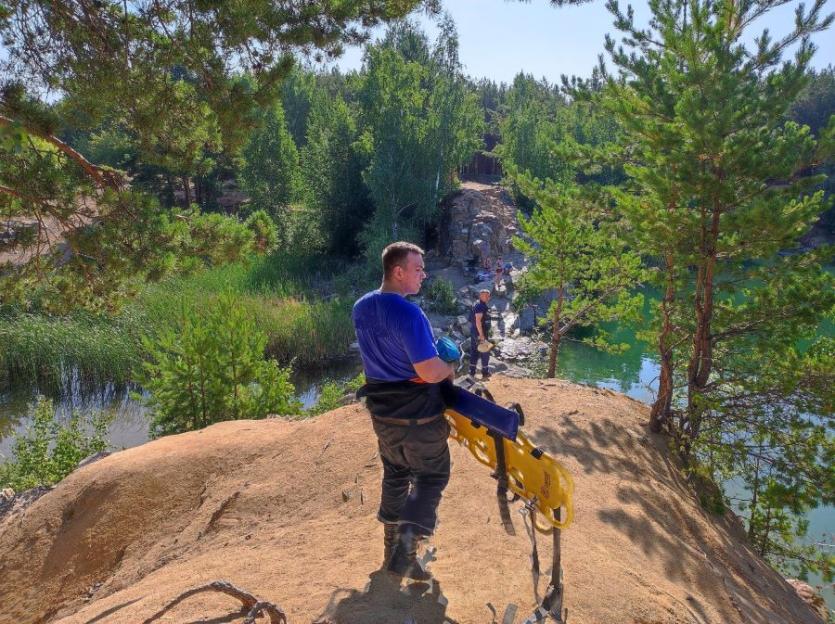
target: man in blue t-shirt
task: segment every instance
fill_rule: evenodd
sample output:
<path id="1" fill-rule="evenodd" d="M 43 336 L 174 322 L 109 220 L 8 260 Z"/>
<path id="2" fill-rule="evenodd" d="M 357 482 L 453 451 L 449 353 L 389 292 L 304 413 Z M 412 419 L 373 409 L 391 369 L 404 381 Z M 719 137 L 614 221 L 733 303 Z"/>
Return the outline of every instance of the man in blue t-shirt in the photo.
<path id="1" fill-rule="evenodd" d="M 354 305 L 352 315 L 367 382 L 360 391 L 372 416 L 372 422 L 378 441 L 383 470 L 382 490 L 378 518 L 384 524 L 385 544 L 384 566 L 392 573 L 418 580 L 427 580 L 429 575 L 416 560 L 416 540 L 434 533 L 439 502 L 450 475 L 450 459 L 447 441 L 450 427 L 443 415 L 444 406 L 439 383 L 454 376 L 454 368 L 439 358 L 429 321 L 421 309 L 405 297 L 418 293 L 425 276 L 422 248 L 410 243 L 398 242 L 386 247 L 382 255 L 384 277 L 380 288 L 361 297 Z"/>
<path id="2" fill-rule="evenodd" d="M 488 304 L 491 294 L 489 289 L 481 289 L 479 293 L 479 299 L 473 306 L 470 313 L 470 363 L 469 372 L 470 376 L 475 377 L 478 360 L 481 360 L 482 377 L 486 379 L 490 377 L 488 368 L 490 353 L 488 349 L 481 353 L 478 348 L 479 344 L 486 343 L 489 336 L 491 324 Z"/>

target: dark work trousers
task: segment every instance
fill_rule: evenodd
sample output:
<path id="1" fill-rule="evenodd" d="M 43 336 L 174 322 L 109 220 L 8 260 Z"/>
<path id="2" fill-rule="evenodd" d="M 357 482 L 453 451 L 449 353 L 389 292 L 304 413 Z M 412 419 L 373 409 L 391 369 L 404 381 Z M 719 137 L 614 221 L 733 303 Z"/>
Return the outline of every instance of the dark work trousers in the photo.
<path id="1" fill-rule="evenodd" d="M 488 370 L 488 365 L 490 356 L 490 352 L 480 353 L 477 348 L 479 340 L 477 332 L 473 331 L 471 335 L 472 335 L 470 342 L 470 375 L 475 375 L 478 360 L 480 356 L 482 373 L 486 373 Z"/>
<path id="2" fill-rule="evenodd" d="M 386 523 L 399 523 L 402 528 L 408 526 L 418 535 L 431 535 L 434 531 L 437 518 L 437 509 L 450 475 L 450 456 L 447 440 L 450 430 L 446 418 L 442 416 L 432 422 L 421 425 L 397 425 L 380 422 L 372 418 L 373 426 L 378 438 L 380 455 L 383 463 L 382 491 L 378 519 Z"/>

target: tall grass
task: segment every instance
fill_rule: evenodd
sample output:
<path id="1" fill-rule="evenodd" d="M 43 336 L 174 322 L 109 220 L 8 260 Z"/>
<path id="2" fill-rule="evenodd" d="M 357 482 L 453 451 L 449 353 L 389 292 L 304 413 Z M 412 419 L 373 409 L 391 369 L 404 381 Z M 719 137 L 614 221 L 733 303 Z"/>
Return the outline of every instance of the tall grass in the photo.
<path id="1" fill-rule="evenodd" d="M 66 317 L 14 313 L 7 310 L 0 318 L 0 376 L 11 386 L 37 386 L 45 391 L 59 389 L 71 374 L 77 374 L 82 383 L 98 384 L 108 381 L 119 383 L 129 381 L 143 356 L 141 341 L 143 336 L 153 337 L 166 329 L 178 330 L 184 315 L 200 317 L 208 303 L 222 293 L 231 293 L 268 336 L 267 355 L 286 365 L 292 362 L 295 367 L 314 367 L 345 354 L 354 337 L 350 316 L 351 297 L 323 296 L 319 291 L 334 271 L 326 262 L 285 256 L 273 256 L 246 264 L 226 265 L 144 286 L 119 312 L 111 316 L 95 316 L 81 313 Z"/>
<path id="2" fill-rule="evenodd" d="M 0 376 L 9 385 L 37 386 L 44 391 L 58 389 L 69 382 L 75 370 L 85 382 L 100 384 L 108 381 L 123 382 L 129 379 L 131 371 L 139 360 L 139 341 L 116 322 L 81 316 L 55 318 L 44 316 L 27 314 L 0 319 Z"/>

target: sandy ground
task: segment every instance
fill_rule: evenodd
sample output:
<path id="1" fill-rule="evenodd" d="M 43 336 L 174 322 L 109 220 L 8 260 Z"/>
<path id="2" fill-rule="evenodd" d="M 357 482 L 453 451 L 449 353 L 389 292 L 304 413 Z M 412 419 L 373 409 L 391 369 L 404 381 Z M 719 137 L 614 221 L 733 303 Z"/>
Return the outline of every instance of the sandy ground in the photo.
<path id="1" fill-rule="evenodd" d="M 377 570 L 382 557 L 382 528 L 375 519 L 381 472 L 368 415 L 361 405 L 351 405 L 307 421 L 231 421 L 123 451 L 78 470 L 27 509 L 7 516 L 0 524 L 0 622 L 82 624 L 143 621 L 187 589 L 222 578 L 285 609 L 289 623 L 498 623 L 511 603 L 519 609 L 512 622 L 520 623 L 533 612 L 547 579 L 534 586 L 530 569 L 530 542 L 515 506 L 513 536 L 499 523 L 494 480 L 463 448 L 453 444 L 453 476 L 441 505 L 432 585 L 398 585 Z M 622 395 L 559 381 L 519 380 L 495 377 L 489 385 L 500 404 L 519 400 L 526 410 L 528 435 L 570 469 L 575 479 L 575 522 L 562 536 L 569 623 L 814 623 L 819 621 L 785 581 L 748 550 L 731 520 L 709 516 L 698 505 L 666 451 L 664 439 L 647 433 L 647 407 Z M 157 622 L 241 622 L 243 618 L 234 599 L 218 594 L 204 594 L 187 599 Z M 550 539 L 538 539 L 544 569 L 550 560 Z"/>

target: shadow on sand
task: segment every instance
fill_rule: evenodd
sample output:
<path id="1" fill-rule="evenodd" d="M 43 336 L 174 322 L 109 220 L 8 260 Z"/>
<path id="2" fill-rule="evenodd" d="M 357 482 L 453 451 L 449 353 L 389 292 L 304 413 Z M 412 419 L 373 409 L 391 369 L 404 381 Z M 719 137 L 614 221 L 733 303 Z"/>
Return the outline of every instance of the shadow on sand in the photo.
<path id="1" fill-rule="evenodd" d="M 334 592 L 321 617 L 315 621 L 320 624 L 416 624 L 459 624 L 446 615 L 447 601 L 441 590 L 439 583 L 434 579 L 427 583 L 414 582 L 404 585 L 395 577 L 384 571 L 378 570 L 369 575 L 370 580 L 364 591 L 339 589 Z"/>

